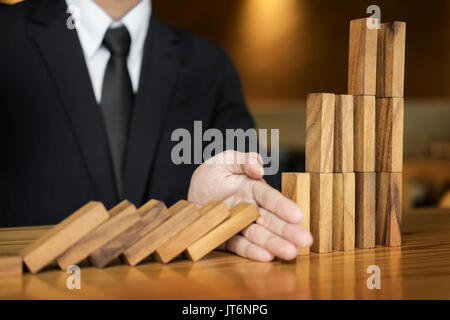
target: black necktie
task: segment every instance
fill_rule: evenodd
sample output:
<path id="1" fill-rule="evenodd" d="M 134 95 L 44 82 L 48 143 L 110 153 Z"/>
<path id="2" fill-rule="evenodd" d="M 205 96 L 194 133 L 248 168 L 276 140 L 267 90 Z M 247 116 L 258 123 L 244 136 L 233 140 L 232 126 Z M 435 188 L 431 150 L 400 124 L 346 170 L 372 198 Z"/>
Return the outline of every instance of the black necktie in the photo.
<path id="1" fill-rule="evenodd" d="M 105 35 L 103 44 L 110 51 L 111 55 L 106 68 L 103 82 L 101 102 L 100 104 L 104 119 L 107 133 L 114 167 L 117 190 L 120 198 L 123 196 L 123 185 L 124 157 L 131 111 L 134 98 L 133 90 L 127 66 L 127 59 L 131 43 L 131 39 L 128 31 L 125 26 L 117 28 L 110 28 Z"/>

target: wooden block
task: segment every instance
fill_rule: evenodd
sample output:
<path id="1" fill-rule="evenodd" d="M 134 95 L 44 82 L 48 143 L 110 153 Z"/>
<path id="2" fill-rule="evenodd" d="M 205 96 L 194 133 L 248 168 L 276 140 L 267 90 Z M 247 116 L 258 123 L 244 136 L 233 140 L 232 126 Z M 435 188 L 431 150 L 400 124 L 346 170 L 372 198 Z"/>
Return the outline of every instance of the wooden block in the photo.
<path id="1" fill-rule="evenodd" d="M 355 96 L 354 99 L 354 172 L 375 172 L 375 131 L 376 117 L 375 96 Z"/>
<path id="2" fill-rule="evenodd" d="M 314 241 L 311 247 L 311 251 L 318 253 L 323 253 L 332 252 L 332 218 L 333 196 L 333 174 L 325 173 L 327 174 L 321 174 L 313 173 L 311 176 L 310 194 L 311 226 L 311 231 Z"/>
<path id="3" fill-rule="evenodd" d="M 376 172 L 402 172 L 403 166 L 403 136 L 404 114 L 404 102 L 403 98 L 376 98 Z"/>
<path id="4" fill-rule="evenodd" d="M 356 235 L 356 247 L 362 249 L 375 247 L 375 194 L 376 190 L 375 186 L 376 180 L 376 175 L 373 171 L 369 173 L 356 173 L 355 215 L 356 227 L 355 231 Z"/>
<path id="5" fill-rule="evenodd" d="M 377 72 L 377 97 L 397 97 L 402 98 L 404 95 L 404 81 L 406 30 L 406 23 L 402 22 L 390 22 L 381 24 L 381 28 L 378 32 L 378 44 L 377 57 L 378 61 Z"/>
<path id="6" fill-rule="evenodd" d="M 216 227 L 230 216 L 230 212 L 224 203 L 219 201 L 211 201 L 199 210 L 200 217 L 187 227 L 157 249 L 155 253 L 155 256 L 157 260 L 163 263 L 167 263 L 182 253 L 185 249 L 208 233 L 210 231 Z"/>
<path id="7" fill-rule="evenodd" d="M 158 248 L 197 219 L 200 215 L 194 204 L 184 200 L 181 200 L 168 209 L 171 217 L 155 229 L 143 237 L 124 252 L 123 257 L 126 263 L 133 266 L 137 264 L 152 254 Z"/>
<path id="8" fill-rule="evenodd" d="M 334 172 L 354 172 L 354 123 L 353 119 L 354 115 L 353 106 L 353 96 L 349 95 L 336 95 L 335 111 L 334 138 Z"/>
<path id="9" fill-rule="evenodd" d="M 14 277 L 21 276 L 23 272 L 23 267 L 22 258 L 20 255 L 16 254 L 0 254 L 0 279 L 3 278 L 10 278 Z"/>
<path id="10" fill-rule="evenodd" d="M 334 118 L 335 98 L 334 94 L 320 93 L 313 94 L 309 94 L 307 98 L 306 111 L 306 172 L 329 173 L 333 172 L 333 160 L 334 156 L 333 152 L 334 144 Z"/>
<path id="11" fill-rule="evenodd" d="M 135 224 L 139 222 L 140 217 L 136 210 L 136 207 L 128 201 L 124 200 L 109 211 L 110 218 L 90 233 L 88 234 L 57 258 L 57 262 L 62 270 L 66 270 L 71 265 L 75 265 L 85 259 L 91 254 Z"/>
<path id="12" fill-rule="evenodd" d="M 111 241 L 95 252 L 90 255 L 89 260 L 95 266 L 99 268 L 103 268 L 116 258 L 120 256 L 123 252 L 134 244 L 144 236 L 153 230 L 170 217 L 169 211 L 163 202 L 156 200 L 151 200 L 142 206 L 137 211 L 141 218 L 140 221 L 132 226 L 123 233 Z"/>
<path id="13" fill-rule="evenodd" d="M 303 220 L 299 223 L 302 227 L 309 231 L 310 229 L 310 173 L 294 173 L 282 172 L 282 192 L 284 196 L 290 199 L 296 203 L 303 212 Z M 310 251 L 310 247 L 306 248 L 298 248 L 298 255 L 307 255 Z"/>
<path id="14" fill-rule="evenodd" d="M 349 48 L 348 82 L 348 93 L 352 95 L 375 95 L 376 91 L 377 53 L 377 29 L 372 29 L 367 28 L 367 22 L 368 18 L 353 20 L 350 23 Z"/>
<path id="15" fill-rule="evenodd" d="M 355 173 L 335 173 L 333 176 L 333 228 L 332 232 L 333 240 L 333 250 L 344 251 L 353 250 L 355 247 Z"/>
<path id="16" fill-rule="evenodd" d="M 390 246 L 401 246 L 401 233 L 402 211 L 402 173 L 389 173 L 381 172 L 377 174 L 377 187 L 376 220 L 376 244 Z"/>
<path id="17" fill-rule="evenodd" d="M 208 233 L 203 237 L 188 247 L 186 251 L 187 257 L 193 261 L 197 261 L 199 260 L 241 231 L 253 222 L 259 217 L 259 213 L 257 209 L 253 204 L 245 203 L 241 203 L 231 209 L 230 217 L 224 222 Z"/>
<path id="18" fill-rule="evenodd" d="M 21 255 L 25 264 L 32 273 L 36 273 L 67 250 L 102 223 L 108 219 L 109 215 L 102 203 L 93 201 L 88 203 L 54 227 L 42 237 L 22 250 Z"/>

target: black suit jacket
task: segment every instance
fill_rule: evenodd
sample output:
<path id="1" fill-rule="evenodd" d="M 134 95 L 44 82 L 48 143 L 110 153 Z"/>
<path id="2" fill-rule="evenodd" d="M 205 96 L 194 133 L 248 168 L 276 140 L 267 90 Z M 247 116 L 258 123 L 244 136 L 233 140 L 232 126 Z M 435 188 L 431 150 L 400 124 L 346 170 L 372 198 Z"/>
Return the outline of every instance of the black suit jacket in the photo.
<path id="1" fill-rule="evenodd" d="M 66 25 L 68 17 L 65 0 L 33 0 L 10 6 L 0 6 L 0 105 L 1 111 L 0 140 L 3 151 L 0 160 L 0 226 L 39 225 L 57 223 L 88 201 L 94 200 L 102 201 L 109 209 L 120 201 L 115 189 L 113 169 L 101 112 L 96 102 L 76 30 L 69 30 Z M 168 205 L 186 197 L 191 176 L 196 165 L 174 165 L 170 157 L 172 147 L 178 142 L 171 142 L 171 133 L 178 128 L 185 128 L 192 132 L 194 120 L 202 120 L 204 130 L 210 128 L 249 128 L 254 125 L 245 105 L 238 75 L 231 61 L 223 49 L 184 30 L 168 27 L 152 14 L 145 47 L 139 88 L 134 105 L 125 160 L 124 197 L 138 206 L 151 198 L 162 200 Z"/>

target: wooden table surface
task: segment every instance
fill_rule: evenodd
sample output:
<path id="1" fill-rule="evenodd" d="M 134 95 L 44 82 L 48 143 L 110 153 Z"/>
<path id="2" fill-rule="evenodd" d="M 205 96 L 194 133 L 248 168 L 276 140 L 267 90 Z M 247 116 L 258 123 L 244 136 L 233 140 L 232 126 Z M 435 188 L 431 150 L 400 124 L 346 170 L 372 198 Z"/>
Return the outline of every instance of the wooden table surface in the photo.
<path id="1" fill-rule="evenodd" d="M 0 299 L 403 299 L 450 299 L 450 210 L 436 209 L 423 209 L 404 212 L 403 248 L 378 247 L 374 249 L 358 250 L 350 252 L 336 252 L 329 254 L 314 254 L 298 257 L 296 263 L 283 263 L 279 262 L 261 263 L 251 261 L 223 252 L 214 252 L 195 264 L 185 260 L 179 260 L 167 265 L 154 262 L 147 262 L 133 268 L 119 263 L 103 269 L 97 269 L 87 265 L 81 269 L 81 290 L 67 290 L 66 281 L 69 275 L 52 265 L 37 275 L 26 273 L 21 277 L 13 279 L 0 279 Z M 16 252 L 45 232 L 46 227 L 20 228 L 0 229 L 0 252 Z M 381 289 L 368 290 L 366 283 L 369 275 L 366 270 L 369 265 L 378 265 L 381 271 Z"/>

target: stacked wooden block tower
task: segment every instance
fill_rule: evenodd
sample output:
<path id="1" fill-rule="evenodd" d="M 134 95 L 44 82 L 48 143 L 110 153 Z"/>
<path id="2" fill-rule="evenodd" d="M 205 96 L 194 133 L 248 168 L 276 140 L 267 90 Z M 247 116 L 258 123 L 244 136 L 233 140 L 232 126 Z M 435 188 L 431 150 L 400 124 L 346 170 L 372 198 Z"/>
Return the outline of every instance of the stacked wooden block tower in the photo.
<path id="1" fill-rule="evenodd" d="M 403 126 L 404 100 L 403 102 L 406 24 L 402 22 L 391 22 L 382 24 L 380 29 L 372 29 L 368 27 L 368 19 L 351 20 L 350 27 L 348 81 L 348 95 L 321 93 L 308 95 L 306 106 L 306 173 L 283 173 L 282 190 L 285 195 L 295 201 L 303 211 L 306 218 L 302 223 L 304 227 L 310 229 L 314 239 L 311 251 L 319 253 L 351 250 L 356 247 L 363 249 L 372 248 L 376 245 L 395 246 L 401 245 Z M 298 254 L 308 254 L 309 250 L 300 249 Z"/>

